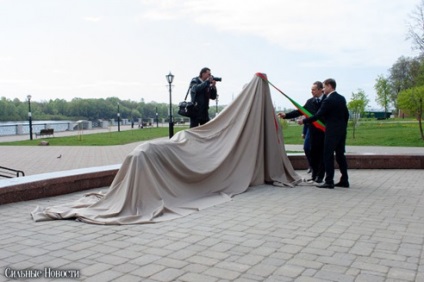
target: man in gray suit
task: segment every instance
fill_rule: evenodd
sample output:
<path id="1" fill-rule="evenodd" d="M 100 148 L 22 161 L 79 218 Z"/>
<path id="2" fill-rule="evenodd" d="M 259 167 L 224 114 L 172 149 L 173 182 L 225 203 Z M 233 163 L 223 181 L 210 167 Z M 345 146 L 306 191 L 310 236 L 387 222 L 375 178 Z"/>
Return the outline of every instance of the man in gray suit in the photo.
<path id="1" fill-rule="evenodd" d="M 336 92 L 336 81 L 332 78 L 324 80 L 324 92 L 327 98 L 322 102 L 321 106 L 316 114 L 308 118 L 299 121 L 299 124 L 309 124 L 321 118 L 325 120 L 326 128 L 325 132 L 324 149 L 325 182 L 317 187 L 322 188 L 334 189 L 335 185 L 337 187 L 349 188 L 347 168 L 347 163 L 345 153 L 345 147 L 349 114 L 345 98 Z M 334 152 L 341 174 L 340 181 L 336 184 L 334 184 Z"/>

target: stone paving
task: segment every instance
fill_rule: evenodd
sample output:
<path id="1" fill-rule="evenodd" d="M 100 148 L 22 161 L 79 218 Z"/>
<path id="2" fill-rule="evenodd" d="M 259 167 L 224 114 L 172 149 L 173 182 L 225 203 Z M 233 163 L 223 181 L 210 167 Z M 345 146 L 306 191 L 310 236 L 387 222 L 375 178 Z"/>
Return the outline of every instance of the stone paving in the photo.
<path id="1" fill-rule="evenodd" d="M 0 166 L 3 166 L 23 171 L 26 176 L 68 170 L 86 168 L 101 166 L 121 164 L 127 155 L 136 147 L 143 142 L 130 143 L 132 144 L 109 146 L 0 146 Z M 347 146 L 347 153 L 366 154 L 400 154 L 405 155 L 409 154 L 420 155 L 424 155 L 424 147 L 389 147 L 367 146 Z M 3 142 L 15 141 L 28 139 L 28 136 L 0 136 L 0 143 Z M 303 152 L 303 145 L 293 145 L 287 144 L 285 150 L 290 151 Z M 55 133 L 55 136 L 79 136 L 77 131 L 71 131 Z M 95 130 L 87 130 L 84 134 L 109 132 L 109 129 L 97 129 Z M 142 129 L 133 129 L 129 126 L 122 126 L 120 130 L 140 130 Z M 142 130 L 150 130 L 148 128 Z"/>
<path id="2" fill-rule="evenodd" d="M 37 205 L 46 206 L 67 203 L 81 197 L 83 193 L 78 193 L 0 206 L 0 281 L 14 280 L 5 276 L 27 269 L 40 270 L 40 278 L 26 280 L 29 281 L 245 281 L 424 281 L 424 204 L 423 173 L 419 170 L 350 170 L 351 189 L 337 188 L 333 190 L 325 190 L 306 185 L 293 188 L 279 188 L 267 185 L 256 186 L 246 193 L 235 196 L 231 202 L 209 208 L 176 220 L 154 224 L 114 226 L 94 225 L 67 220 L 34 223 L 29 214 Z M 57 279 L 53 276 L 80 275 L 75 279 Z"/>
<path id="3" fill-rule="evenodd" d="M 114 226 L 93 225 L 69 220 L 64 220 L 34 223 L 29 214 L 38 205 L 43 207 L 72 202 L 89 191 L 24 202 L 0 205 L 0 281 L 227 281 L 402 281 L 424 281 L 424 175 L 422 170 L 349 170 L 351 188 L 319 189 L 306 184 L 292 188 L 281 188 L 265 185 L 253 187 L 246 193 L 235 196 L 231 202 L 209 208 L 176 220 L 154 224 Z M 97 147 L 28 147 L 0 146 L 1 159 L 25 168 L 27 175 L 104 165 L 119 164 L 138 143 L 123 146 Z M 403 153 L 424 154 L 424 148 L 356 147 L 348 147 L 348 152 L 377 153 Z M 287 150 L 301 150 L 301 146 L 286 145 Z M 27 279 L 16 277 L 25 274 L 40 277 Z M 297 171 L 302 177 L 307 177 L 306 171 Z M 107 191 L 107 186 L 92 191 Z M 0 137 L 4 141 L 15 137 Z M 78 276 L 70 280 L 71 275 Z"/>

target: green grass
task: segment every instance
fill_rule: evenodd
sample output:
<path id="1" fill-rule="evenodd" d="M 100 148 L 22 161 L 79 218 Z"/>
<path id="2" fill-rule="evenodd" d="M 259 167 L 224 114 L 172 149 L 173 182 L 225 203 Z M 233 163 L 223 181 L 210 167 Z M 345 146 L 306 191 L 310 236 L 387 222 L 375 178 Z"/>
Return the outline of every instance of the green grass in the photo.
<path id="1" fill-rule="evenodd" d="M 27 146 L 38 145 L 43 140 L 48 141 L 50 146 L 99 146 L 120 145 L 169 136 L 169 129 L 166 127 L 160 127 L 158 128 L 149 128 L 133 130 L 127 130 L 119 132 L 115 131 L 106 133 L 84 134 L 79 134 L 75 131 L 75 135 L 71 136 L 62 137 L 40 138 L 32 140 L 28 140 L 11 142 L 0 142 L 0 145 Z M 174 127 L 174 133 L 189 128 L 187 127 Z"/>
<path id="2" fill-rule="evenodd" d="M 418 123 L 416 120 L 407 122 L 401 121 L 396 121 L 387 120 L 383 121 L 362 121 L 355 131 L 355 140 L 353 137 L 353 126 L 349 123 L 347 139 L 346 141 L 347 145 L 364 146 L 391 146 L 414 147 L 424 147 L 424 142 L 421 138 Z M 303 144 L 303 139 L 301 138 L 302 126 L 289 124 L 283 128 L 284 139 L 286 144 Z"/>
<path id="3" fill-rule="evenodd" d="M 407 121 L 402 120 L 398 121 L 393 119 L 385 121 L 361 121 L 360 125 L 356 128 L 355 137 L 353 140 L 353 126 L 349 123 L 347 141 L 347 145 L 368 146 L 391 146 L 414 147 L 424 147 L 424 142 L 420 137 L 418 122 L 413 120 Z M 47 140 L 50 146 L 100 146 L 119 145 L 131 143 L 168 136 L 169 132 L 167 127 L 162 127 L 158 128 L 147 128 L 140 130 L 129 130 L 118 132 L 117 131 L 105 133 L 85 134 L 78 135 L 75 131 L 75 135 L 66 137 L 55 137 L 49 138 L 10 142 L 0 142 L 0 145 L 11 145 L 16 146 L 20 145 L 27 146 L 35 146 L 39 144 L 41 140 Z M 303 144 L 303 140 L 301 137 L 302 127 L 292 123 L 283 126 L 283 131 L 284 139 L 286 144 Z M 174 127 L 174 133 L 186 129 L 189 127 Z"/>

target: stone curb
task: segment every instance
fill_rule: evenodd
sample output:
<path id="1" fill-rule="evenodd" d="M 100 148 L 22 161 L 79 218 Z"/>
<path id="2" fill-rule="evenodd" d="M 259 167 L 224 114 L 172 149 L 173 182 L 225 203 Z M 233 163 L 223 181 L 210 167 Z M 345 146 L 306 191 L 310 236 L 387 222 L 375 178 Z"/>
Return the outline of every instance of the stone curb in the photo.
<path id="1" fill-rule="evenodd" d="M 121 165 L 112 165 L 83 169 L 71 170 L 60 172 L 42 174 L 0 181 L 0 205 L 10 203 L 54 196 L 97 188 L 110 186 Z M 348 165 L 349 169 L 424 169 L 424 155 L 384 155 L 362 154 L 347 155 Z M 295 170 L 300 170 L 308 168 L 305 155 L 301 154 L 291 154 L 288 156 Z"/>
<path id="2" fill-rule="evenodd" d="M 113 165 L 111 166 L 106 166 L 83 169 L 70 170 L 61 172 L 48 173 L 1 181 L 0 184 L 0 205 L 10 203 L 48 197 L 61 195 L 80 191 L 109 186 L 112 182 L 119 169 L 120 165 Z"/>

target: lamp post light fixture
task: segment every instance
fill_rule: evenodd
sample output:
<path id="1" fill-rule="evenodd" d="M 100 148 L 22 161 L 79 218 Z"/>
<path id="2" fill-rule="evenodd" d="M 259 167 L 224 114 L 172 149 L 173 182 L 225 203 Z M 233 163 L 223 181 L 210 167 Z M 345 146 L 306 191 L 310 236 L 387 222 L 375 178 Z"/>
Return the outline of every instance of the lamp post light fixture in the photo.
<path id="1" fill-rule="evenodd" d="M 29 128 L 30 140 L 33 140 L 32 123 L 32 120 L 31 105 L 30 101 L 32 97 L 31 95 L 27 95 L 28 103 L 28 112 Z"/>
<path id="2" fill-rule="evenodd" d="M 120 116 L 119 101 L 117 105 L 118 107 L 117 113 L 118 123 L 118 132 L 120 132 Z"/>
<path id="3" fill-rule="evenodd" d="M 173 124 L 172 109 L 172 87 L 171 85 L 173 81 L 174 77 L 175 76 L 170 73 L 172 72 L 169 72 L 169 73 L 166 77 L 169 84 L 169 100 L 170 98 L 169 105 L 169 138 L 172 138 L 173 134 L 174 136 L 174 131 L 173 127 L 174 123 Z"/>

